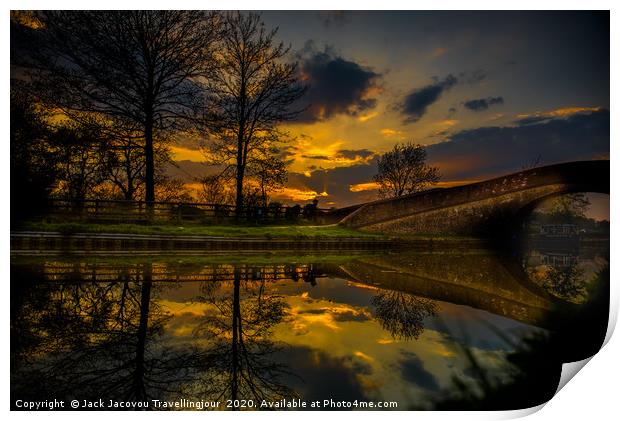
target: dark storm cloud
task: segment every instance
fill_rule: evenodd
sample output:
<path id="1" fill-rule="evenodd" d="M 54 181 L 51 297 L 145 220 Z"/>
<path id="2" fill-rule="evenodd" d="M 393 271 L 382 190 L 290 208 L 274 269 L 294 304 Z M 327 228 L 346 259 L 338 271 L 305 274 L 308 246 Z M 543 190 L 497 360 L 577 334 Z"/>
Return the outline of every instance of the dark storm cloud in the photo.
<path id="1" fill-rule="evenodd" d="M 437 80 L 432 84 L 423 87 L 412 91 L 405 97 L 400 111 L 406 116 L 405 123 L 413 123 L 418 121 L 427 111 L 428 107 L 439 99 L 443 92 L 454 86 L 458 81 L 456 77 L 452 75 L 448 75 L 444 80 Z"/>
<path id="2" fill-rule="evenodd" d="M 486 78 L 487 74 L 482 68 L 477 70 L 460 72 L 457 76 L 450 74 L 443 79 L 434 77 L 432 83 L 421 88 L 415 89 L 405 96 L 401 104 L 397 107 L 405 117 L 404 123 L 414 123 L 420 120 L 426 114 L 428 107 L 440 99 L 441 95 L 458 84 L 477 84 Z M 457 110 L 453 106 L 449 111 L 450 114 Z"/>
<path id="3" fill-rule="evenodd" d="M 405 380 L 422 388 L 431 391 L 439 391 L 439 385 L 436 379 L 424 366 L 422 362 L 416 354 L 409 352 L 403 352 L 404 359 L 400 361 L 399 368 Z"/>
<path id="4" fill-rule="evenodd" d="M 277 157 L 285 161 L 288 161 L 294 156 L 296 152 L 296 148 L 290 145 L 284 145 L 278 148 Z"/>
<path id="5" fill-rule="evenodd" d="M 334 157 L 323 155 L 302 155 L 302 157 L 307 159 L 324 160 L 331 160 L 335 158 L 343 158 L 351 160 L 359 159 L 364 160 L 371 157 L 375 155 L 375 152 L 367 149 L 352 150 L 346 149 L 337 151 Z"/>
<path id="6" fill-rule="evenodd" d="M 304 347 L 295 347 L 291 346 L 279 350 L 274 356 L 276 362 L 284 365 L 287 369 L 283 383 L 287 384 L 301 395 L 307 401 L 330 399 L 337 401 L 353 401 L 357 399 L 366 400 L 365 390 L 359 379 L 360 374 L 367 375 L 372 373 L 372 367 L 361 361 L 353 361 L 351 357 L 334 357 L 322 351 Z"/>
<path id="7" fill-rule="evenodd" d="M 376 153 L 372 151 L 367 149 L 360 149 L 358 150 L 340 150 L 337 152 L 337 156 L 340 156 L 349 159 L 353 159 L 360 158 L 364 159 L 372 156 Z"/>
<path id="8" fill-rule="evenodd" d="M 487 97 L 489 98 L 474 99 L 466 101 L 463 104 L 466 108 L 472 111 L 483 111 L 487 110 L 490 106 L 503 104 L 504 102 L 503 97 Z"/>
<path id="9" fill-rule="evenodd" d="M 337 114 L 344 114 L 355 115 L 363 111 L 374 108 L 377 102 L 376 98 L 370 97 L 371 90 L 378 85 L 381 75 L 368 68 L 339 56 L 332 49 L 327 47 L 322 51 L 317 51 L 313 43 L 309 41 L 304 48 L 298 55 L 301 74 L 310 87 L 302 100 L 305 111 L 298 117 L 299 121 L 311 122 L 327 119 Z"/>
<path id="10" fill-rule="evenodd" d="M 427 150 L 430 163 L 439 165 L 445 180 L 493 177 L 519 170 L 527 163 L 540 155 L 543 165 L 568 161 L 594 159 L 609 155 L 610 135 L 610 111 L 602 109 L 594 112 L 575 114 L 567 118 L 548 118 L 540 123 L 505 127 L 484 127 L 458 132 L 445 142 L 429 146 Z"/>
<path id="11" fill-rule="evenodd" d="M 330 158 L 328 156 L 324 155 L 302 155 L 303 158 L 319 160 L 329 160 Z"/>

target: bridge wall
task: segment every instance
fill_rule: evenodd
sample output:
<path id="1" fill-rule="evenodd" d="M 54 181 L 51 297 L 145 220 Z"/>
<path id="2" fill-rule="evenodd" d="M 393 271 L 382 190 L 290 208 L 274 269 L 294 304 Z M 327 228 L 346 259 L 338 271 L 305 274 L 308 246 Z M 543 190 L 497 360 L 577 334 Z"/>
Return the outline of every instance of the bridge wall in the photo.
<path id="1" fill-rule="evenodd" d="M 364 230 L 403 233 L 431 233 L 472 235 L 477 234 L 492 235 L 498 230 L 506 230 L 510 224 L 519 223 L 514 219 L 524 209 L 543 198 L 557 194 L 575 192 L 609 192 L 609 161 L 600 160 L 566 163 L 533 169 L 478 183 L 446 189 L 438 189 L 400 197 L 368 203 L 341 220 L 340 224 L 350 227 Z"/>
<path id="2" fill-rule="evenodd" d="M 421 233 L 464 235 L 491 235 L 505 231 L 518 222 L 518 216 L 521 209 L 543 197 L 568 192 L 565 185 L 554 185 L 526 190 L 503 195 L 496 197 L 427 211 L 361 227 L 361 230 L 375 232 Z"/>

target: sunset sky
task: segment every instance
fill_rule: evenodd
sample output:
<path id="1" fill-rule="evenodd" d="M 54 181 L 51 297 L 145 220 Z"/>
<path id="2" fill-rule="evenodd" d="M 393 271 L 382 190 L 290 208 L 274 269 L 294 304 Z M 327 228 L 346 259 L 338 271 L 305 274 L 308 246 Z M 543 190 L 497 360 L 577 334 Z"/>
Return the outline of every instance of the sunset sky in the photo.
<path id="1" fill-rule="evenodd" d="M 362 12 L 270 11 L 262 14 L 267 27 L 279 27 L 278 38 L 291 46 L 291 59 L 298 61 L 303 76 L 311 86 L 304 100 L 307 111 L 285 127 L 293 139 L 284 152 L 290 171 L 288 186 L 276 198 L 285 201 L 305 201 L 319 195 L 321 206 L 342 206 L 375 198 L 376 188 L 371 179 L 376 170 L 377 155 L 391 148 L 396 142 L 411 141 L 427 145 L 430 162 L 440 167 L 442 178 L 440 186 L 448 186 L 510 173 L 538 161 L 542 164 L 609 157 L 609 12 Z M 177 176 L 187 178 L 205 172 L 202 155 L 191 141 L 177 144 L 172 150 L 180 168 L 172 171 Z"/>

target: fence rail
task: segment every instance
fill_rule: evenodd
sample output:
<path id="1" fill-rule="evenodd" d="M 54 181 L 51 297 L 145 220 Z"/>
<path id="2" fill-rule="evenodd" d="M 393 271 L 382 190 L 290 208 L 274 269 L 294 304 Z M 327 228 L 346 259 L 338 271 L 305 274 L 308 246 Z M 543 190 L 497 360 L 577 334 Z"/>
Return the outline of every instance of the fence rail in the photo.
<path id="1" fill-rule="evenodd" d="M 58 221 L 127 222 L 140 223 L 151 221 L 181 223 L 205 223 L 214 224 L 230 222 L 238 220 L 249 222 L 266 223 L 292 223 L 305 222 L 321 224 L 330 222 L 330 210 L 318 208 L 313 205 L 282 206 L 273 204 L 266 206 L 243 207 L 241 213 L 237 216 L 235 206 L 217 204 L 186 202 L 152 202 L 150 207 L 143 201 L 55 199 L 50 199 L 48 208 L 45 213 L 45 218 Z"/>

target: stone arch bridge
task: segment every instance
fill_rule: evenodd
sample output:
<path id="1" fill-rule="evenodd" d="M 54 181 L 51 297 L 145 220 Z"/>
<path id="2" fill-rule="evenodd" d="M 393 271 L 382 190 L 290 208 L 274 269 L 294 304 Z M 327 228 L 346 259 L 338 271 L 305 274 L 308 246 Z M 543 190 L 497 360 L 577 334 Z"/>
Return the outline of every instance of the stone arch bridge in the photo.
<path id="1" fill-rule="evenodd" d="M 563 163 L 530 169 L 489 180 L 451 188 L 435 189 L 391 199 L 381 200 L 367 203 L 355 209 L 340 221 L 340 225 L 362 230 L 401 233 L 423 233 L 469 235 L 498 236 L 513 232 L 521 228 L 523 220 L 541 201 L 553 196 L 568 193 L 584 192 L 609 193 L 610 185 L 610 160 L 594 160 Z"/>

